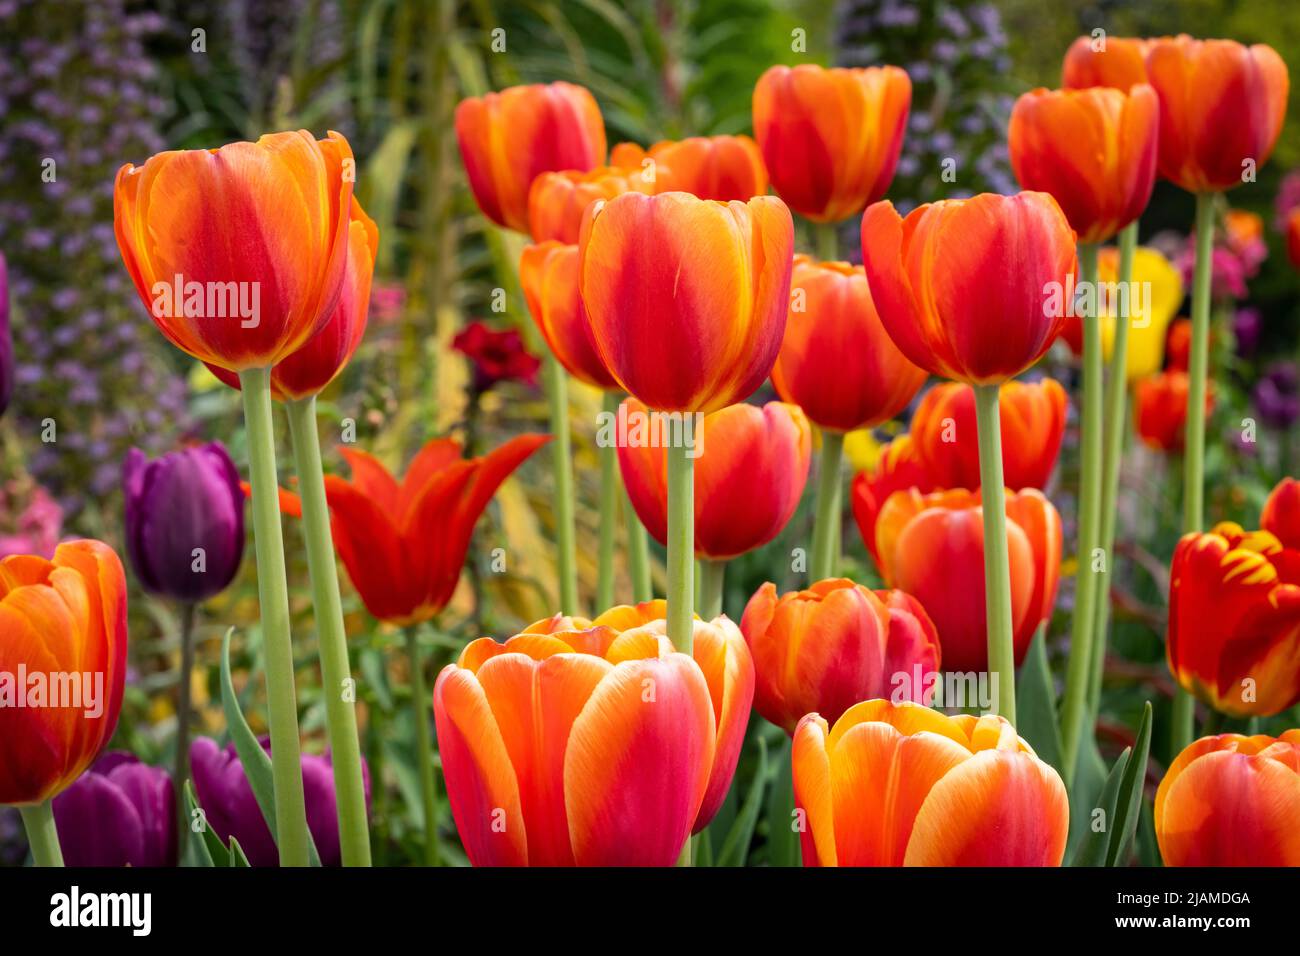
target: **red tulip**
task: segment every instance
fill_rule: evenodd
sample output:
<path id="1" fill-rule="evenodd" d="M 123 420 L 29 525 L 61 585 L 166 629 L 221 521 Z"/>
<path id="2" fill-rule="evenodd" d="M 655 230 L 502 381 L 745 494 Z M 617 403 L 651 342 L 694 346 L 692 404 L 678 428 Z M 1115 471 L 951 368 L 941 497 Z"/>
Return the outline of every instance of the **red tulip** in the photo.
<path id="1" fill-rule="evenodd" d="M 1071 45 L 1063 62 L 1062 85 L 1067 88 L 1110 87 L 1127 92 L 1135 85 L 1147 83 L 1146 53 L 1151 41 L 1147 40 L 1106 36 L 1097 38 L 1080 36 Z"/>
<path id="2" fill-rule="evenodd" d="M 910 435 L 904 433 L 882 447 L 879 463 L 873 472 L 862 472 L 855 476 L 850 488 L 850 499 L 854 516 L 865 544 L 873 559 L 879 567 L 880 556 L 877 550 L 875 529 L 878 516 L 886 501 L 894 492 L 913 488 L 924 494 L 938 489 L 926 468 L 922 465 L 913 440 Z"/>
<path id="3" fill-rule="evenodd" d="M 534 179 L 528 195 L 529 231 L 535 243 L 551 240 L 570 245 L 578 243 L 584 213 L 592 202 L 603 199 L 607 200 L 628 191 L 655 193 L 656 182 L 639 169 L 617 168 L 623 164 L 602 166 L 586 171 L 570 170 L 542 173 Z"/>
<path id="4" fill-rule="evenodd" d="M 549 241 L 524 248 L 519 266 L 520 280 L 529 309 L 547 344 L 560 363 L 572 376 L 598 388 L 609 390 L 617 388 L 618 384 L 600 359 L 579 289 L 579 271 L 580 259 L 578 246 Z"/>
<path id="5" fill-rule="evenodd" d="M 1181 452 L 1185 444 L 1186 421 L 1190 386 L 1188 374 L 1180 370 L 1168 370 L 1140 380 L 1135 385 L 1135 425 L 1137 433 L 1146 445 L 1154 449 L 1169 452 Z M 1213 383 L 1207 383 L 1206 404 L 1207 416 L 1214 406 Z"/>
<path id="6" fill-rule="evenodd" d="M 1284 547 L 1300 551 L 1300 481 L 1288 477 L 1282 479 L 1274 488 L 1266 500 L 1261 517 L 1261 528 L 1275 535 Z"/>

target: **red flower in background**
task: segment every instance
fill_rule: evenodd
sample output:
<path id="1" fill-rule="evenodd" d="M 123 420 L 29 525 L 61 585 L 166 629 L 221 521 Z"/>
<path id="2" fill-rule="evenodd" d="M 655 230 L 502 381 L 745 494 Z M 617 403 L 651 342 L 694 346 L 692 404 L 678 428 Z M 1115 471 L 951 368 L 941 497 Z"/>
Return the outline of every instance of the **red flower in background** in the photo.
<path id="1" fill-rule="evenodd" d="M 485 392 L 500 381 L 516 380 L 532 386 L 536 386 L 540 360 L 527 351 L 518 330 L 495 331 L 485 323 L 476 320 L 470 323 L 456 335 L 453 341 L 453 348 L 467 356 L 474 366 L 473 388 L 477 392 Z"/>

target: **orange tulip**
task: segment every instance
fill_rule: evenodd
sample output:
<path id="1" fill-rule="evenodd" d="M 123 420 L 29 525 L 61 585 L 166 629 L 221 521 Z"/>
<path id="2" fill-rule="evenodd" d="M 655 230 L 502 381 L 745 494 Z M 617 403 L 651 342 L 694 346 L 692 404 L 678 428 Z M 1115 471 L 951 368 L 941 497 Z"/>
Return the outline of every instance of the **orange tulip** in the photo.
<path id="1" fill-rule="evenodd" d="M 1270 531 L 1246 532 L 1237 524 L 1221 523 L 1210 532 L 1186 534 L 1176 547 L 1171 568 L 1167 653 L 1170 669 L 1182 687 L 1222 713 L 1237 716 L 1270 716 L 1300 702 L 1300 550 L 1285 548 Z"/>
<path id="2" fill-rule="evenodd" d="M 911 100 L 911 82 L 906 72 L 894 65 L 861 69 L 827 69 L 806 63 L 795 67 L 772 66 L 759 78 L 753 93 L 753 128 L 775 190 L 796 211 L 815 222 L 834 223 L 854 215 L 888 191 L 900 153 Z"/>
<path id="3" fill-rule="evenodd" d="M 595 387 L 607 390 L 618 388 L 617 383 L 600 359 L 579 289 L 579 247 L 550 240 L 524 248 L 519 267 L 520 281 L 531 314 L 552 353 L 571 375 Z"/>
<path id="4" fill-rule="evenodd" d="M 121 562 L 111 548 L 99 541 L 79 540 L 59 544 L 51 561 L 34 555 L 12 555 L 0 561 L 0 723 L 0 805 L 33 805 L 43 803 L 67 788 L 92 763 L 113 735 L 121 708 L 126 667 L 127 629 L 126 580 Z"/>
<path id="5" fill-rule="evenodd" d="M 1135 425 L 1138 435 L 1149 448 L 1168 452 L 1181 452 L 1185 444 L 1186 417 L 1189 400 L 1189 378 L 1187 372 L 1171 369 L 1140 380 L 1134 385 Z M 1207 415 L 1212 410 L 1214 402 L 1213 383 L 1207 384 L 1206 405 Z"/>
<path id="6" fill-rule="evenodd" d="M 333 541 L 353 583 L 368 611 L 379 620 L 403 626 L 430 620 L 452 599 L 476 522 L 500 484 L 551 436 L 519 435 L 483 457 L 462 460 L 460 444 L 451 439 L 433 439 L 420 450 L 400 481 L 364 450 L 341 448 L 354 476 L 350 482 L 332 474 L 325 477 L 326 494 L 332 517 Z M 281 490 L 281 512 L 301 517 L 301 504 L 297 496 Z"/>
<path id="7" fill-rule="evenodd" d="M 1065 851 L 1069 821 L 1068 795 L 1060 778 L 1001 716 L 948 716 L 915 704 L 870 700 L 850 708 L 831 728 L 823 717 L 811 713 L 801 720 L 793 738 L 793 776 L 796 804 L 807 816 L 801 837 L 805 866 L 1059 866 Z"/>
<path id="8" fill-rule="evenodd" d="M 703 201 L 683 192 L 652 196 L 628 193 L 589 208 L 581 240 L 581 287 L 599 356 L 621 386 L 648 406 L 661 411 L 712 412 L 745 399 L 766 379 L 776 358 L 784 330 L 792 264 L 793 222 L 783 202 L 772 197 L 755 197 L 747 203 Z"/>
<path id="9" fill-rule="evenodd" d="M 535 624 L 500 645 L 488 637 L 473 642 L 440 674 L 433 692 L 438 742 L 453 815 L 471 863 L 477 866 L 564 865 L 672 865 L 690 834 L 706 827 L 730 788 L 754 694 L 753 664 L 741 633 L 725 616 L 694 623 L 693 658 L 674 651 L 666 636 L 665 601 L 613 608 L 592 621 L 558 616 Z"/>
<path id="10" fill-rule="evenodd" d="M 1295 826 L 1300 814 L 1300 730 L 1292 729 L 1275 738 L 1266 735 L 1246 736 L 1226 734 L 1198 739 L 1181 752 L 1168 769 L 1157 790 L 1154 807 L 1155 832 L 1165 866 L 1252 866 L 1257 867 L 1300 866 L 1300 829 Z"/>
<path id="11" fill-rule="evenodd" d="M 895 492 L 884 504 L 875 526 L 878 566 L 888 585 L 900 588 L 918 599 L 932 618 L 940 638 L 945 669 L 957 671 L 984 671 L 987 667 L 983 523 L 979 492 L 956 489 L 925 494 L 914 490 Z M 1057 592 L 1063 542 L 1059 515 L 1049 500 L 1036 489 L 1008 493 L 1006 511 L 1015 661 L 1020 663 L 1040 623 L 1050 620 Z"/>
<path id="12" fill-rule="evenodd" d="M 679 141 L 664 141 L 654 144 L 648 151 L 633 143 L 619 143 L 611 153 L 611 163 L 617 166 L 646 169 L 646 158 L 654 162 L 655 192 L 684 191 L 701 199 L 723 201 L 744 201 L 767 192 L 768 178 L 762 155 L 753 139 L 747 136 L 720 135 L 709 137 L 692 137 Z"/>
<path id="13" fill-rule="evenodd" d="M 1055 467 L 1066 423 L 1068 399 L 1064 389 L 1051 377 L 1035 382 L 1008 381 L 999 388 L 1004 484 L 1011 489 L 1045 488 Z M 980 488 L 976 414 L 973 388 L 961 383 L 940 383 L 930 388 L 922 398 L 912 418 L 911 433 L 918 459 L 937 488 Z"/>
<path id="14" fill-rule="evenodd" d="M 881 698 L 929 703 L 933 696 L 932 677 L 940 666 L 940 649 L 935 627 L 918 601 L 902 591 L 873 591 L 843 578 L 819 581 L 807 589 L 778 596 L 774 583 L 765 583 L 749 600 L 740 625 L 753 657 L 756 675 L 755 707 L 763 717 L 792 735 L 802 716 L 815 711 L 833 723 L 854 704 L 864 699 Z"/>
<path id="15" fill-rule="evenodd" d="M 352 150 L 337 132 L 318 142 L 307 131 L 266 134 L 255 143 L 234 143 L 215 150 L 164 151 L 150 158 L 141 168 L 126 163 L 117 174 L 114 190 L 114 229 L 124 263 L 155 324 L 173 345 L 199 360 L 235 372 L 273 366 L 296 351 L 323 328 L 335 310 L 344 283 L 350 232 Z"/>
<path id="16" fill-rule="evenodd" d="M 1159 175 L 1194 193 L 1223 191 L 1254 179 L 1253 171 L 1269 158 L 1285 119 L 1289 87 L 1287 65 L 1270 46 L 1259 44 L 1247 47 L 1232 40 L 1198 40 L 1182 35 L 1150 40 L 1146 62 L 1149 81 L 1160 98 Z"/>
<path id="17" fill-rule="evenodd" d="M 1047 193 L 1025 192 L 1012 196 L 984 194 L 965 200 L 945 200 L 920 206 L 903 219 L 889 202 L 876 203 L 865 211 L 861 231 L 864 264 L 871 292 L 886 331 L 907 357 L 932 374 L 973 384 L 997 384 L 1021 373 L 1046 352 L 1061 329 L 1066 309 L 1063 299 L 1076 266 L 1074 234 L 1055 200 Z"/>
<path id="18" fill-rule="evenodd" d="M 1039 88 L 1021 96 L 1016 102 L 1009 121 L 1008 142 L 1012 167 L 1022 188 L 1048 192 L 1056 199 L 1082 243 L 1100 243 L 1139 217 L 1146 206 L 1154 185 L 1158 147 L 1159 101 L 1152 87 L 1139 83 L 1128 92 L 1106 87 L 1053 91 Z"/>
<path id="19" fill-rule="evenodd" d="M 1285 548 L 1300 551 L 1300 481 L 1288 477 L 1282 479 L 1267 498 L 1261 516 L 1261 526 L 1263 530 L 1271 532 Z"/>
<path id="20" fill-rule="evenodd" d="M 535 243 L 553 240 L 566 244 L 576 244 L 579 239 L 582 219 L 587 207 L 594 201 L 611 199 L 625 192 L 655 193 L 656 183 L 640 169 L 618 168 L 621 164 L 601 166 L 589 171 L 572 170 L 544 172 L 534 179 L 528 195 L 529 231 Z"/>
<path id="21" fill-rule="evenodd" d="M 879 514 L 885 503 L 895 491 L 915 489 L 924 494 L 939 489 L 921 462 L 911 435 L 903 434 L 894 439 L 882 448 L 880 459 L 874 471 L 857 473 L 851 485 L 850 499 L 854 516 L 865 544 L 873 559 L 879 567 L 881 557 L 877 551 L 875 529 Z"/>
<path id="22" fill-rule="evenodd" d="M 482 213 L 497 224 L 526 234 L 529 230 L 529 196 L 534 181 L 542 172 L 572 170 L 587 171 L 603 163 L 607 146 L 602 116 L 593 95 L 583 87 L 563 82 L 510 87 L 500 92 L 467 98 L 458 104 L 454 118 L 460 152 L 472 191 Z"/>
<path id="23" fill-rule="evenodd" d="M 823 428 L 845 432 L 882 423 L 893 417 L 909 403 L 928 376 L 900 352 L 884 329 L 871 298 L 863 268 L 843 262 L 816 262 L 801 254 L 795 258 L 791 282 L 791 298 L 782 346 L 772 371 L 773 384 L 783 400 L 799 405 L 813 422 Z"/>
<path id="24" fill-rule="evenodd" d="M 1063 62 L 1062 85 L 1067 88 L 1110 87 L 1127 92 L 1135 85 L 1147 83 L 1146 54 L 1150 44 L 1148 40 L 1106 36 L 1105 38 L 1079 37 L 1071 45 Z"/>
<path id="25" fill-rule="evenodd" d="M 712 413 L 703 419 L 701 450 L 694 467 L 694 523 L 696 556 L 718 560 L 729 559 L 767 544 L 781 532 L 796 510 L 806 482 L 811 454 L 811 429 L 799 407 L 772 401 L 761 407 L 740 403 Z M 648 533 L 663 545 L 667 537 L 666 442 L 653 440 L 650 412 L 635 399 L 626 399 L 621 406 L 618 419 L 628 421 L 627 441 L 618 440 L 617 451 L 621 473 L 630 501 Z M 637 423 L 645 423 L 643 438 L 637 436 Z"/>
<path id="26" fill-rule="evenodd" d="M 1179 318 L 1170 325 L 1167 335 L 1165 349 L 1167 370 L 1188 372 L 1190 357 L 1191 333 L 1192 329 L 1190 318 Z M 1213 329 L 1211 329 L 1211 341 L 1213 341 Z"/>

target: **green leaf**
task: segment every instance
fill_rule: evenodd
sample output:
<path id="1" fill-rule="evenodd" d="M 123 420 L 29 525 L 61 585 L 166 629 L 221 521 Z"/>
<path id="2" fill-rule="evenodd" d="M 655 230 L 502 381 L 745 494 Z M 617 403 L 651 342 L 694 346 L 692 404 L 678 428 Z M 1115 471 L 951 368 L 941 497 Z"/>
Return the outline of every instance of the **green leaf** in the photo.
<path id="1" fill-rule="evenodd" d="M 1085 824 L 1088 829 L 1071 862 L 1071 866 L 1084 866 L 1097 867 L 1106 865 L 1107 856 L 1112 834 L 1116 828 L 1116 808 L 1121 782 L 1130 759 L 1131 748 L 1126 748 L 1117 760 L 1107 778 L 1096 803 L 1085 811 Z M 1092 814 L 1097 808 L 1104 812 L 1103 829 L 1099 831 L 1092 829 Z"/>
<path id="2" fill-rule="evenodd" d="M 1152 707 L 1149 701 L 1144 704 L 1143 715 L 1136 741 L 1119 787 L 1114 823 L 1111 828 L 1111 839 L 1106 858 L 1106 866 L 1118 866 L 1125 857 L 1125 852 L 1137 829 L 1141 805 L 1152 731 Z"/>
<path id="3" fill-rule="evenodd" d="M 768 800 L 767 817 L 769 866 L 797 867 L 800 862 L 800 850 L 798 836 L 791 826 L 794 809 L 791 748 L 791 742 L 787 737 L 778 753 L 775 779 Z"/>
<path id="4" fill-rule="evenodd" d="M 1045 647 L 1045 628 L 1040 627 L 1031 643 L 1018 675 L 1017 702 L 1017 731 L 1034 749 L 1038 757 L 1054 767 L 1065 777 L 1061 754 L 1062 748 L 1056 704 L 1056 695 Z"/>
<path id="5" fill-rule="evenodd" d="M 759 754 L 757 767 L 747 795 L 741 808 L 723 843 L 716 862 L 716 866 L 744 866 L 747 858 L 762 801 L 767 773 L 767 746 L 765 741 L 758 737 Z"/>
<path id="6" fill-rule="evenodd" d="M 1091 811 L 1099 805 L 1099 796 L 1107 779 L 1108 769 L 1100 753 L 1093 733 L 1084 733 L 1081 738 L 1073 776 L 1069 778 L 1070 829 L 1067 858 L 1073 859 L 1083 839 L 1090 829 Z"/>
<path id="7" fill-rule="evenodd" d="M 249 868 L 250 864 L 236 837 L 232 834 L 230 839 L 229 858 L 230 859 L 229 866 L 237 868 Z"/>
<path id="8" fill-rule="evenodd" d="M 220 841 L 206 824 L 206 819 L 204 824 L 197 832 L 191 824 L 187 829 L 190 835 L 189 839 L 197 865 L 201 867 L 215 867 L 211 844 L 215 841 L 223 855 L 226 849 L 221 845 Z M 184 795 L 191 822 L 198 807 L 191 781 L 187 779 L 184 783 Z"/>

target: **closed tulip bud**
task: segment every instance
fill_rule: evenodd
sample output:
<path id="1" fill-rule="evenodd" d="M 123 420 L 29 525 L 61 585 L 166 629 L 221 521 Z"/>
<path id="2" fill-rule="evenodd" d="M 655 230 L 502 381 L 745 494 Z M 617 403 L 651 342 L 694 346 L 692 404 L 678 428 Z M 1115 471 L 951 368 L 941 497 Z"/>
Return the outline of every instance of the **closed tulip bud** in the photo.
<path id="1" fill-rule="evenodd" d="M 814 222 L 833 223 L 851 217 L 885 194 L 892 180 L 902 146 L 911 100 L 911 82 L 906 72 L 895 66 L 848 69 L 805 64 L 793 67 L 772 66 L 759 79 L 753 92 L 753 126 L 773 187 L 792 209 Z"/>
<path id="2" fill-rule="evenodd" d="M 165 151 L 138 167 L 128 164 L 119 169 L 114 188 L 114 226 L 120 252 L 141 298 L 158 328 L 177 348 L 206 363 L 235 372 L 273 366 L 297 350 L 325 326 L 338 303 L 347 265 L 354 162 L 347 140 L 335 132 L 318 142 L 306 131 L 265 134 L 256 143 L 238 142 L 214 150 Z"/>
<path id="3" fill-rule="evenodd" d="M 571 375 L 595 387 L 608 390 L 619 386 L 600 358 L 579 288 L 579 249 L 577 245 L 565 245 L 555 240 L 525 247 L 519 267 L 520 281 L 529 310 L 550 349 L 560 363 Z"/>
<path id="4" fill-rule="evenodd" d="M 762 155 L 755 141 L 747 136 L 718 135 L 710 137 L 690 137 L 680 141 L 662 141 L 645 150 L 633 143 L 619 143 L 611 153 L 611 165 L 646 169 L 653 168 L 655 192 L 681 191 L 690 193 L 701 199 L 721 201 L 744 201 L 767 192 L 768 178 Z"/>
<path id="5" fill-rule="evenodd" d="M 694 464 L 694 509 L 695 553 L 700 558 L 727 560 L 772 542 L 793 516 L 805 487 L 811 455 L 811 429 L 799 407 L 774 401 L 762 407 L 738 403 L 703 418 L 701 452 Z M 640 403 L 628 398 L 621 407 L 619 418 L 628 422 L 627 440 L 618 442 L 617 456 L 629 499 L 648 533 L 663 545 L 667 538 L 666 441 L 655 441 L 649 429 L 654 428 L 652 414 Z M 645 423 L 646 435 L 637 435 L 635 423 Z"/>
<path id="6" fill-rule="evenodd" d="M 126 666 L 127 622 L 126 582 L 121 562 L 109 546 L 93 539 L 60 543 L 51 561 L 34 555 L 12 555 L 0 561 L 0 700 L 0 805 L 26 806 L 42 803 L 62 792 L 91 765 L 113 735 L 121 709 Z"/>
<path id="7" fill-rule="evenodd" d="M 1008 381 L 999 388 L 1004 485 L 1015 490 L 1046 487 L 1054 470 L 1065 428 L 1068 402 L 1066 391 L 1053 379 L 1045 378 L 1037 382 Z M 961 383 L 938 383 L 926 392 L 913 415 L 911 426 L 912 441 L 921 464 L 936 487 L 978 489 L 980 485 L 975 400 L 972 387 Z"/>
<path id="8" fill-rule="evenodd" d="M 1055 91 L 1039 88 L 1021 96 L 1013 107 L 1007 136 L 1012 167 L 1022 188 L 1050 193 L 1056 199 L 1081 243 L 1099 243 L 1138 218 L 1147 205 L 1154 184 L 1158 149 L 1159 102 L 1153 88 L 1141 83 L 1127 92 L 1105 87 Z"/>
<path id="9" fill-rule="evenodd" d="M 1223 191 L 1255 179 L 1254 171 L 1269 158 L 1285 119 L 1289 88 L 1287 65 L 1272 48 L 1261 43 L 1248 47 L 1231 40 L 1198 40 L 1184 35 L 1150 40 L 1146 61 L 1148 80 L 1160 98 L 1159 175 L 1192 193 Z"/>
<path id="10" fill-rule="evenodd" d="M 571 245 L 578 243 L 583 215 L 593 201 L 610 199 L 629 191 L 654 194 L 657 183 L 643 169 L 623 168 L 624 163 L 611 166 L 600 166 L 588 171 L 570 170 L 546 172 L 537 176 L 530 189 L 528 201 L 529 231 L 535 243 L 543 243 L 549 240 Z"/>
<path id="11" fill-rule="evenodd" d="M 1134 387 L 1135 413 L 1135 427 L 1139 436 L 1148 447 L 1165 452 L 1181 452 L 1185 444 L 1186 420 L 1190 388 L 1188 373 L 1180 370 L 1170 370 L 1139 380 Z M 1214 406 L 1213 383 L 1207 384 L 1206 403 L 1207 416 Z"/>
<path id="12" fill-rule="evenodd" d="M 613 608 L 592 621 L 559 617 L 539 622 L 501 644 L 487 638 L 474 641 L 439 676 L 433 694 L 439 751 L 456 826 L 471 863 L 476 866 L 673 865 L 689 835 L 707 826 L 729 789 L 747 723 L 754 686 L 753 664 L 741 632 L 724 616 L 694 623 L 693 657 L 675 651 L 666 638 L 665 601 Z"/>
<path id="13" fill-rule="evenodd" d="M 1228 867 L 1300 867 L 1300 830 L 1295 825 L 1300 813 L 1300 730 L 1292 729 L 1279 736 L 1226 734 L 1201 738 L 1184 749 L 1170 765 L 1157 790 L 1154 806 L 1155 833 L 1165 866 Z"/>
<path id="14" fill-rule="evenodd" d="M 909 434 L 902 434 L 885 445 L 875 469 L 857 474 L 851 484 L 850 501 L 854 517 L 864 542 L 873 559 L 879 567 L 880 557 L 877 551 L 875 529 L 879 514 L 885 503 L 894 492 L 914 488 L 923 494 L 939 489 L 920 460 L 915 443 Z"/>
<path id="15" fill-rule="evenodd" d="M 783 341 L 771 378 L 781 399 L 799 405 L 811 421 L 821 427 L 843 432 L 877 425 L 892 418 L 909 403 L 928 376 L 904 356 L 893 343 L 880 321 L 862 267 L 842 262 L 817 263 L 803 255 L 795 257 L 791 283 L 791 298 Z"/>
<path id="16" fill-rule="evenodd" d="M 464 99 L 456 106 L 455 125 L 462 160 L 473 193 L 481 212 L 496 224 L 523 233 L 529 232 L 529 194 L 534 181 L 543 172 L 573 170 L 585 172 L 603 163 L 606 152 L 606 140 L 602 116 L 593 95 L 583 87 L 564 82 L 510 87 L 502 91 Z"/>
<path id="17" fill-rule="evenodd" d="M 10 326 L 7 267 L 3 254 L 0 254 L 0 416 L 6 410 L 12 397 L 14 382 L 14 368 L 13 345 Z"/>
<path id="18" fill-rule="evenodd" d="M 743 400 L 764 382 L 775 361 L 785 327 L 793 252 L 793 222 L 783 202 L 767 196 L 727 203 L 700 200 L 683 192 L 650 196 L 630 192 L 589 208 L 581 237 L 581 289 L 599 355 L 621 387 L 652 409 L 709 413 Z"/>
<path id="19" fill-rule="evenodd" d="M 1233 523 L 1220 523 L 1211 532 L 1186 534 L 1176 547 L 1171 566 L 1167 653 L 1169 668 L 1182 687 L 1222 713 L 1234 716 L 1270 716 L 1300 702 L 1300 551 L 1284 547 L 1270 531 L 1247 532 Z"/>
<path id="20" fill-rule="evenodd" d="M 1265 503 L 1261 517 L 1261 528 L 1273 534 L 1285 548 L 1300 551 L 1300 482 L 1293 478 L 1288 477 L 1282 479 L 1272 490 Z"/>
<path id="21" fill-rule="evenodd" d="M 238 472 L 225 447 L 218 441 L 206 445 L 170 453 L 150 462 L 139 449 L 131 449 L 125 458 L 123 472 L 127 555 L 140 582 L 147 591 L 187 603 L 204 601 L 223 591 L 233 579 L 241 563 L 245 543 L 244 504 Z"/>
<path id="22" fill-rule="evenodd" d="M 915 704 L 870 699 L 851 708 L 831 726 L 819 714 L 809 714 L 800 721 L 793 739 L 793 778 L 796 806 L 807 815 L 801 838 L 805 866 L 1060 866 L 1070 825 L 1066 790 L 1057 772 L 1040 758 L 1001 716 L 946 715 Z"/>
<path id="23" fill-rule="evenodd" d="M 918 601 L 902 591 L 873 591 L 845 579 L 828 579 L 813 584 L 810 588 L 777 596 L 775 584 L 765 583 L 750 599 L 740 625 L 753 657 L 756 676 L 755 707 L 763 717 L 792 735 L 802 716 L 816 711 L 832 723 L 859 700 L 882 698 L 928 704 L 933 696 L 933 681 L 940 665 L 940 649 L 935 627 Z"/>
<path id="24" fill-rule="evenodd" d="M 178 849 L 175 790 L 168 771 L 142 763 L 135 755 L 125 751 L 110 751 L 101 756 L 87 771 L 53 801 L 53 811 L 65 863 L 69 867 L 169 867 L 178 865 Z"/>
<path id="25" fill-rule="evenodd" d="M 1048 350 L 1061 328 L 1076 263 L 1074 234 L 1055 200 L 1047 193 L 1025 192 L 1012 196 L 989 194 L 922 205 L 902 219 L 888 201 L 874 204 L 864 213 L 861 232 L 864 264 L 871 292 L 886 331 L 907 358 L 933 374 L 973 384 L 996 384 L 1020 374 Z"/>
<path id="26" fill-rule="evenodd" d="M 926 610 L 938 631 L 945 669 L 952 671 L 983 671 L 987 669 L 983 520 L 979 492 L 957 489 L 926 494 L 913 490 L 894 493 L 884 504 L 875 526 L 878 566 L 887 583 L 916 597 Z M 1013 637 L 1016 664 L 1023 658 L 1038 626 L 1051 618 L 1057 592 L 1063 542 L 1059 515 L 1049 500 L 1035 488 L 1007 493 L 1006 509 Z"/>
<path id="27" fill-rule="evenodd" d="M 1128 92 L 1134 85 L 1147 83 L 1146 52 L 1150 44 L 1149 40 L 1107 36 L 1100 42 L 1092 37 L 1079 37 L 1070 46 L 1064 59 L 1062 74 L 1062 86 L 1075 89 L 1091 87 L 1109 87 Z"/>

